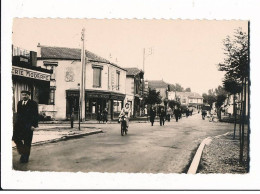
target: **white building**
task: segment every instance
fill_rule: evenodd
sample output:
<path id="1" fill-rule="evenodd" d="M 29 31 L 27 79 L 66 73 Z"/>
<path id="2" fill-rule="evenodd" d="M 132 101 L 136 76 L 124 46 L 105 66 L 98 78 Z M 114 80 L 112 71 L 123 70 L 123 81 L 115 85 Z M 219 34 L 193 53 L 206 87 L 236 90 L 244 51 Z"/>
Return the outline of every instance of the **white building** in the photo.
<path id="1" fill-rule="evenodd" d="M 127 70 L 126 79 L 126 103 L 127 101 L 130 105 L 132 110 L 132 115 L 133 117 L 142 115 L 141 114 L 141 106 L 142 96 L 144 88 L 143 83 L 143 75 L 144 75 L 143 71 L 137 68 L 124 68 Z"/>
<path id="2" fill-rule="evenodd" d="M 175 100 L 179 101 L 181 105 L 185 106 L 194 107 L 198 109 L 200 109 L 203 104 L 203 97 L 197 93 L 195 92 L 181 92 L 169 91 L 168 94 L 168 99 L 171 100 Z"/>
<path id="3" fill-rule="evenodd" d="M 53 70 L 51 93 L 53 93 L 53 100 L 52 104 L 46 105 L 39 105 L 39 111 L 45 112 L 45 113 L 50 115 L 55 119 L 68 119 L 73 109 L 77 118 L 79 107 L 79 85 L 81 81 L 81 49 L 74 48 L 54 47 L 44 46 L 38 45 L 38 50 L 37 65 L 45 68 Z M 104 108 L 108 108 L 108 116 L 112 119 L 118 116 L 124 104 L 125 95 L 126 91 L 125 87 L 126 83 L 126 70 L 111 62 L 88 51 L 86 51 L 86 63 L 85 86 L 85 119 L 95 119 L 98 111 L 102 112 Z"/>

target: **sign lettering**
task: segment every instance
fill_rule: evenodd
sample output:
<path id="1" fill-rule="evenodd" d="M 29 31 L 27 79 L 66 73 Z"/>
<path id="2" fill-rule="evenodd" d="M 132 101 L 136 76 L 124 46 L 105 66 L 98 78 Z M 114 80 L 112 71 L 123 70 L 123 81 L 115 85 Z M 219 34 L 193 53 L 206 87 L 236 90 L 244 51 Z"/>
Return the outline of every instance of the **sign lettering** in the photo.
<path id="1" fill-rule="evenodd" d="M 13 75 L 17 75 L 19 76 L 31 78 L 45 81 L 50 81 L 50 79 L 51 75 L 48 73 L 41 72 L 29 69 L 18 67 L 13 66 L 12 69 L 12 73 Z"/>

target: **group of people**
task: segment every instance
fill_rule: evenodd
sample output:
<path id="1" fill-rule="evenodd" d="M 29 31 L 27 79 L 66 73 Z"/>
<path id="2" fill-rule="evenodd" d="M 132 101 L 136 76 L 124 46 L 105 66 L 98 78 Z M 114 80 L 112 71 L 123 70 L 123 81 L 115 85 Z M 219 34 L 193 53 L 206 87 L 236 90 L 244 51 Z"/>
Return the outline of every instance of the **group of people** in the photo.
<path id="1" fill-rule="evenodd" d="M 104 122 L 102 123 L 107 123 L 108 119 L 108 111 L 106 107 L 102 112 L 99 110 L 98 111 L 97 115 L 97 119 L 99 123 L 102 121 Z"/>
<path id="2" fill-rule="evenodd" d="M 170 123 L 170 119 L 173 114 L 176 120 L 177 123 L 178 121 L 182 116 L 182 113 L 181 108 L 176 107 L 173 112 L 172 109 L 170 107 L 165 111 L 164 107 L 162 107 L 158 109 L 158 116 L 160 120 L 160 126 L 163 126 L 165 124 L 165 120 L 168 120 Z M 154 107 L 153 106 L 150 110 L 150 120 L 152 127 L 154 124 L 154 123 L 156 115 L 156 108 Z"/>

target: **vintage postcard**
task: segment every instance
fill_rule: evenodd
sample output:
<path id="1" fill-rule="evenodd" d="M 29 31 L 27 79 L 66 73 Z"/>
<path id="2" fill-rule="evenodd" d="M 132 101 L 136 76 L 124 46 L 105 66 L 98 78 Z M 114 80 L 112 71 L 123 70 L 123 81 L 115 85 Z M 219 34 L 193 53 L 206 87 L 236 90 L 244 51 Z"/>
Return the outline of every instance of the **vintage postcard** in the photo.
<path id="1" fill-rule="evenodd" d="M 197 178 L 201 180 L 216 175 L 218 180 L 234 177 L 234 181 L 242 175 L 247 176 L 252 175 L 251 160 L 252 141 L 251 112 L 251 47 L 251 35 L 252 25 L 250 19 L 182 19 L 172 18 L 164 19 L 73 18 L 54 18 L 12 17 L 10 70 L 10 108 L 9 145 L 11 141 L 9 166 L 12 173 L 9 178 L 16 177 L 11 189 L 82 189 L 219 189 L 213 183 L 214 177 L 209 185 L 185 185 Z M 50 184 L 47 180 L 49 176 L 60 177 L 63 182 L 56 179 L 57 187 Z M 36 186 L 29 186 L 26 180 L 35 177 Z M 63 185 L 70 180 L 67 175 L 76 182 L 74 186 Z M 245 187 L 228 187 L 223 183 L 223 189 L 242 189 Z M 119 182 L 125 178 L 129 180 L 129 185 Z M 159 179 L 165 183 L 149 185 Z M 19 182 L 18 174 L 27 178 Z M 105 181 L 104 185 L 99 185 L 98 180 Z M 82 178 L 88 181 L 85 185 Z M 171 183 L 177 178 L 177 182 Z"/>

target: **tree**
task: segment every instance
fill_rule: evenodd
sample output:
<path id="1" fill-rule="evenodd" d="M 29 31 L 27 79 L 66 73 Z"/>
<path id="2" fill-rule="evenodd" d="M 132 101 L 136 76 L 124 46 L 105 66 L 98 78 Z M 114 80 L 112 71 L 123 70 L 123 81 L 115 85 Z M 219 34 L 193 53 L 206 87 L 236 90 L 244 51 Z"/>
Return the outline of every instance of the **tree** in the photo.
<path id="1" fill-rule="evenodd" d="M 167 103 L 169 103 L 169 107 L 173 109 L 175 106 L 180 107 L 180 103 L 174 100 L 171 100 Z"/>
<path id="2" fill-rule="evenodd" d="M 217 114 L 220 121 L 221 119 L 221 113 L 222 109 L 221 108 L 225 101 L 227 97 L 227 93 L 223 87 L 222 86 L 218 86 L 215 90 L 214 93 L 216 96 L 216 104 Z"/>
<path id="3" fill-rule="evenodd" d="M 223 40 L 224 48 L 224 53 L 226 56 L 223 63 L 218 64 L 220 72 L 221 71 L 225 71 L 226 73 L 226 77 L 233 79 L 241 83 L 243 79 L 244 78 L 248 78 L 249 73 L 248 52 L 248 36 L 246 32 L 242 32 L 242 28 L 238 28 L 235 32 L 234 37 L 234 39 L 231 39 L 228 35 L 224 41 Z"/>
<path id="4" fill-rule="evenodd" d="M 169 87 L 170 91 L 172 91 L 183 92 L 184 90 L 184 89 L 180 84 L 176 83 L 177 84 L 170 84 Z"/>
<path id="5" fill-rule="evenodd" d="M 209 94 L 203 93 L 202 98 L 203 96 L 203 101 L 208 104 L 209 104 L 212 109 L 212 107 L 213 103 L 216 102 L 216 95 L 214 93 L 210 92 L 210 91 L 209 89 Z"/>
<path id="6" fill-rule="evenodd" d="M 249 43 L 248 39 L 249 39 L 247 32 L 243 32 L 241 28 L 238 28 L 235 32 L 232 40 L 228 35 L 223 42 L 224 46 L 224 51 L 225 57 L 223 62 L 218 64 L 220 71 L 224 71 L 226 72 L 225 76 L 226 80 L 230 80 L 235 81 L 231 84 L 237 83 L 238 85 L 241 84 L 242 88 L 242 96 L 241 98 L 242 102 L 241 106 L 240 119 L 242 116 L 242 122 L 240 122 L 240 162 L 242 163 L 243 158 L 244 140 L 244 131 L 245 117 L 246 101 L 248 98 L 246 94 L 248 81 L 249 81 L 249 49 L 248 45 Z M 248 130 L 248 143 L 249 141 L 249 132 Z"/>
<path id="7" fill-rule="evenodd" d="M 191 89 L 190 88 L 186 88 L 185 91 L 186 92 L 191 92 Z"/>
<path id="8" fill-rule="evenodd" d="M 233 139 L 235 139 L 236 132 L 237 116 L 237 109 L 236 98 L 236 94 L 240 93 L 241 91 L 242 93 L 242 87 L 241 83 L 240 83 L 236 80 L 232 78 L 225 76 L 225 78 L 223 82 L 224 89 L 231 95 L 233 95 L 233 107 L 234 123 L 234 128 Z"/>
<path id="9" fill-rule="evenodd" d="M 147 104 L 153 105 L 156 104 L 160 104 L 162 101 L 162 97 L 160 96 L 160 92 L 156 92 L 156 90 L 155 89 L 151 90 L 150 87 L 148 93 L 145 97 L 144 95 L 144 103 Z"/>

